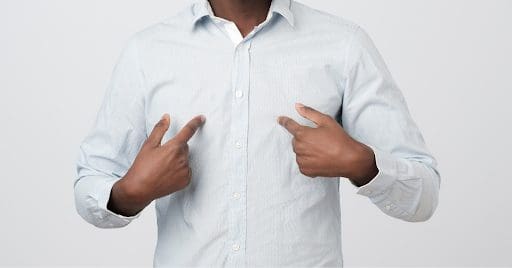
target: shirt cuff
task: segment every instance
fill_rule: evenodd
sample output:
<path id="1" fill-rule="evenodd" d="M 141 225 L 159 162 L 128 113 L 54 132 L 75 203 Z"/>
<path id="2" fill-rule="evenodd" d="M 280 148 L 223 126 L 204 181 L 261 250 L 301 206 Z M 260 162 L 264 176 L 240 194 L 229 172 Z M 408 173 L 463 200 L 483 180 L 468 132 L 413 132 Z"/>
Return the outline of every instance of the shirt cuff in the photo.
<path id="1" fill-rule="evenodd" d="M 375 197 L 384 194 L 389 187 L 396 181 L 398 173 L 397 171 L 397 167 L 400 163 L 396 158 L 389 153 L 376 148 L 371 145 L 368 145 L 374 152 L 376 164 L 379 171 L 375 177 L 371 181 L 364 185 L 358 188 L 357 193 L 358 194 L 369 197 Z"/>
<path id="2" fill-rule="evenodd" d="M 110 227 L 121 226 L 126 225 L 135 219 L 139 217 L 142 211 L 138 212 L 136 215 L 130 216 L 126 216 L 118 214 L 108 209 L 107 206 L 113 186 L 117 180 L 111 180 L 102 185 L 102 189 L 100 189 L 98 197 L 98 206 L 100 210 L 104 212 L 104 218 L 108 219 L 108 226 L 106 227 Z"/>

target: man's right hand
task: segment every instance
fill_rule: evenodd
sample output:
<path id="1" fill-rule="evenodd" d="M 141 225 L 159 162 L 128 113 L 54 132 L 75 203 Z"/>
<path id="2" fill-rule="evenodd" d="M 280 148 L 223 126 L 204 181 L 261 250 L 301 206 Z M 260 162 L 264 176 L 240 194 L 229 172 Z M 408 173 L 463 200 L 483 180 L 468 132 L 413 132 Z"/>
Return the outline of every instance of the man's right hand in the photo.
<path id="1" fill-rule="evenodd" d="M 127 216 L 135 215 L 156 199 L 183 189 L 190 183 L 192 172 L 189 166 L 189 151 L 187 142 L 203 124 L 205 120 L 205 116 L 198 116 L 194 118 L 184 126 L 176 136 L 165 143 L 161 144 L 162 140 L 170 125 L 170 116 L 166 113 L 155 126 L 147 140 L 144 143 L 133 164 L 124 177 L 116 182 L 112 188 L 108 205 L 108 209 L 119 214 Z"/>

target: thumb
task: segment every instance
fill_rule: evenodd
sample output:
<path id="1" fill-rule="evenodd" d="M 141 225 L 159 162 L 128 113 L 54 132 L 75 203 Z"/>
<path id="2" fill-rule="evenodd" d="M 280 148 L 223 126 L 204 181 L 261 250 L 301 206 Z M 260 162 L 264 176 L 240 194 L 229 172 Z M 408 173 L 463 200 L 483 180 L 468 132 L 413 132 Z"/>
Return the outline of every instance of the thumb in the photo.
<path id="1" fill-rule="evenodd" d="M 164 136 L 170 125 L 170 118 L 169 114 L 164 114 L 157 124 L 154 127 L 150 135 L 147 140 L 147 143 L 155 147 L 161 146 L 161 142 Z"/>

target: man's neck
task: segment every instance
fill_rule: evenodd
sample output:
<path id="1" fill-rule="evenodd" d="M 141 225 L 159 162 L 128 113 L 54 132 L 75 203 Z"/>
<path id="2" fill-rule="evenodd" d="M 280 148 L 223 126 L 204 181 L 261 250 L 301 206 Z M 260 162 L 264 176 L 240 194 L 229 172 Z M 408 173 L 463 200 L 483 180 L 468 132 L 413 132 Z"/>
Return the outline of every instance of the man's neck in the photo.
<path id="1" fill-rule="evenodd" d="M 252 31 L 254 27 L 265 21 L 271 4 L 271 0 L 209 0 L 211 6 L 216 16 L 229 20 L 234 22 L 244 37 Z"/>

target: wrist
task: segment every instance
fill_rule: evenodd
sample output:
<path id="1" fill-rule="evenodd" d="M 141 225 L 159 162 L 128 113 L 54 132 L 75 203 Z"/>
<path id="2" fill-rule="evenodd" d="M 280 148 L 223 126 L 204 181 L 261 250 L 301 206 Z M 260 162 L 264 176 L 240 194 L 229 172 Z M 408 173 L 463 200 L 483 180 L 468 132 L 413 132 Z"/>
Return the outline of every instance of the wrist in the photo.
<path id="1" fill-rule="evenodd" d="M 378 168 L 376 164 L 374 151 L 368 146 L 362 143 L 358 143 L 358 144 L 354 159 L 352 165 L 353 169 L 350 176 L 348 177 L 354 185 L 360 187 L 370 182 L 379 172 Z"/>
<path id="2" fill-rule="evenodd" d="M 110 199 L 108 204 L 108 208 L 113 211 L 119 214 L 127 216 L 131 216 L 135 215 L 147 206 L 151 201 L 146 201 L 141 194 L 138 188 L 128 179 L 125 177 L 116 182 L 112 187 Z"/>
<path id="3" fill-rule="evenodd" d="M 119 180 L 114 187 L 117 187 L 119 194 L 125 202 L 127 204 L 138 206 L 151 202 L 145 193 L 144 194 L 143 188 L 136 184 L 137 181 L 133 179 L 128 174 Z"/>

